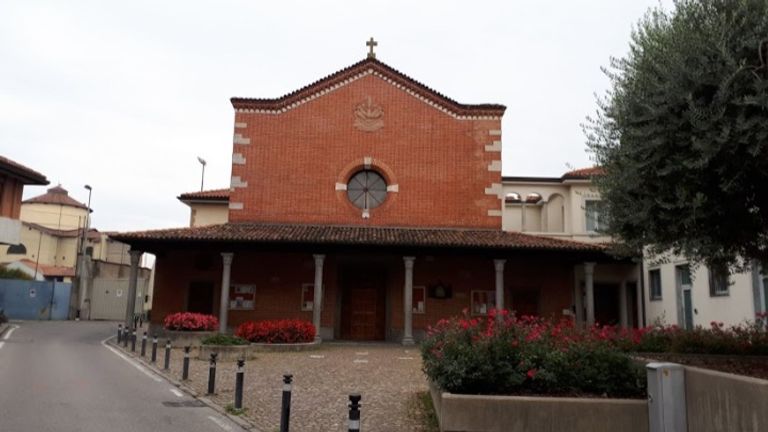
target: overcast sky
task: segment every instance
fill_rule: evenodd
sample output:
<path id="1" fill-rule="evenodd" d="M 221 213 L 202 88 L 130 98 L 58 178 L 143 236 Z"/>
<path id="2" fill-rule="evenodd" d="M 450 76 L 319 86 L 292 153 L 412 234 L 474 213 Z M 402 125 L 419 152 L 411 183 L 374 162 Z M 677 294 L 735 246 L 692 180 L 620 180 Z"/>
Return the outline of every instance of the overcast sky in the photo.
<path id="1" fill-rule="evenodd" d="M 595 109 L 595 93 L 603 94 L 608 83 L 600 70 L 612 56 L 624 56 L 632 27 L 657 0 L 459 1 L 188 1 L 66 1 L 0 0 L 0 153 L 45 174 L 53 184 L 61 183 L 77 200 L 88 200 L 83 184 L 93 185 L 93 225 L 102 230 L 127 230 L 186 226 L 189 210 L 175 198 L 182 192 L 200 189 L 199 155 L 208 161 L 205 188 L 226 187 L 229 183 L 234 112 L 229 97 L 278 97 L 365 58 L 365 41 L 372 36 L 378 40 L 377 59 L 462 103 L 500 103 L 508 106 L 503 123 L 503 175 L 559 176 L 570 167 L 590 166 L 580 125 Z M 43 187 L 26 187 L 25 198 L 45 192 Z"/>

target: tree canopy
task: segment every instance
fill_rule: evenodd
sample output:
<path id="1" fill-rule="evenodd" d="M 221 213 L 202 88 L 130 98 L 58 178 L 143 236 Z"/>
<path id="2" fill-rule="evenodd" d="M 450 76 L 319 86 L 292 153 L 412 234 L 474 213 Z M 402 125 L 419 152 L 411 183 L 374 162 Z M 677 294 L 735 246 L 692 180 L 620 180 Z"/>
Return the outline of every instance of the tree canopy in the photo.
<path id="1" fill-rule="evenodd" d="M 611 80 L 611 89 L 599 100 L 597 114 L 585 124 L 588 145 L 605 174 L 595 179 L 607 212 L 607 233 L 622 241 L 633 250 L 657 255 L 669 251 L 686 256 L 694 262 L 738 267 L 752 260 L 768 263 L 768 0 L 677 0 L 669 11 L 659 7 L 648 12 L 633 31 L 628 54 L 622 58 L 613 58 L 604 71 Z"/>

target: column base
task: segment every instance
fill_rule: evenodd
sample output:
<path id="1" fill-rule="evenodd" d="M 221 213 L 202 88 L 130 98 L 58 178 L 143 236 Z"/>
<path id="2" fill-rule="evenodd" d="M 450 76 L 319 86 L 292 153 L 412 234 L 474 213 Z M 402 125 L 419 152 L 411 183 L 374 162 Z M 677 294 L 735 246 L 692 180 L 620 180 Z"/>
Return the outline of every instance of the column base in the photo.
<path id="1" fill-rule="evenodd" d="M 314 342 L 317 343 L 321 343 L 322 341 L 322 337 L 318 334 L 317 333 L 314 339 Z"/>
<path id="2" fill-rule="evenodd" d="M 411 346 L 415 345 L 415 342 L 413 338 L 411 337 L 403 337 L 401 344 L 404 346 Z"/>

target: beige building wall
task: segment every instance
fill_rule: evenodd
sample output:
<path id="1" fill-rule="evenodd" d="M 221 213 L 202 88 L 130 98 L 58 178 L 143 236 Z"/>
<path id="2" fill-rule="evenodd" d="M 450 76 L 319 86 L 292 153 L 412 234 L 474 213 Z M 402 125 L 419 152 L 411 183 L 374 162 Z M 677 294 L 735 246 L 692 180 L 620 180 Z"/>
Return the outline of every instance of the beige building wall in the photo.
<path id="1" fill-rule="evenodd" d="M 709 270 L 706 266 L 700 265 L 692 272 L 691 295 L 693 325 L 708 327 L 712 321 L 722 322 L 727 325 L 735 325 L 754 318 L 756 312 L 763 311 L 765 307 L 755 302 L 756 292 L 759 298 L 766 294 L 762 279 L 753 277 L 752 271 L 730 275 L 730 287 L 727 295 L 715 296 L 710 295 Z M 677 267 L 689 264 L 684 257 L 667 257 L 668 262 L 657 264 L 646 260 L 644 268 L 646 315 L 649 324 L 656 322 L 683 326 L 683 297 Z M 651 299 L 650 286 L 650 271 L 660 269 L 662 299 Z"/>
<path id="2" fill-rule="evenodd" d="M 502 186 L 504 196 L 513 193 L 519 194 L 523 201 L 532 194 L 539 194 L 543 199 L 537 203 L 505 203 L 502 215 L 502 229 L 509 231 L 515 231 L 570 239 L 587 242 L 605 242 L 611 239 L 606 236 L 601 236 L 593 232 L 587 232 L 586 225 L 585 202 L 590 199 L 599 200 L 599 194 L 588 181 L 541 182 L 535 181 L 505 181 Z"/>
<path id="3" fill-rule="evenodd" d="M 85 218 L 88 210 L 71 206 L 54 204 L 32 203 L 26 203 L 21 205 L 21 212 L 20 219 L 25 222 L 38 224 L 50 228 L 64 230 L 72 230 L 81 228 L 84 224 Z"/>
<path id="4" fill-rule="evenodd" d="M 191 227 L 221 224 L 228 222 L 229 211 L 227 202 L 221 203 L 189 203 L 190 209 L 190 225 Z"/>

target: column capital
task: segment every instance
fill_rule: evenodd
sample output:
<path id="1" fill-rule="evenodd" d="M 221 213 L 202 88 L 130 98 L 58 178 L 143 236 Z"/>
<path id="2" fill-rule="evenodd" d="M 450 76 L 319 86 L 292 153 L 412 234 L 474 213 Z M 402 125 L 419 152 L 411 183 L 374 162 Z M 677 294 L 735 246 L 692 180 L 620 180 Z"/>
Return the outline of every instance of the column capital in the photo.
<path id="1" fill-rule="evenodd" d="M 494 262 L 495 270 L 498 272 L 500 272 L 504 270 L 505 262 L 506 264 L 506 259 L 495 259 L 493 260 Z"/>
<path id="2" fill-rule="evenodd" d="M 584 269 L 585 275 L 592 275 L 594 274 L 594 270 L 596 263 L 594 262 L 585 262 L 584 265 Z"/>
<path id="3" fill-rule="evenodd" d="M 130 249 L 128 252 L 131 257 L 135 257 L 133 256 L 140 257 L 144 252 L 140 250 L 139 250 Z"/>
<path id="4" fill-rule="evenodd" d="M 313 257 L 316 265 L 322 265 L 324 261 L 325 257 L 325 254 L 313 254 Z"/>
<path id="5" fill-rule="evenodd" d="M 221 255 L 223 259 L 223 264 L 226 266 L 230 266 L 232 263 L 234 255 L 234 253 L 230 252 L 222 252 Z"/>
<path id="6" fill-rule="evenodd" d="M 413 256 L 404 256 L 403 258 L 405 265 L 406 268 L 408 268 L 412 269 L 414 265 L 415 257 Z"/>

